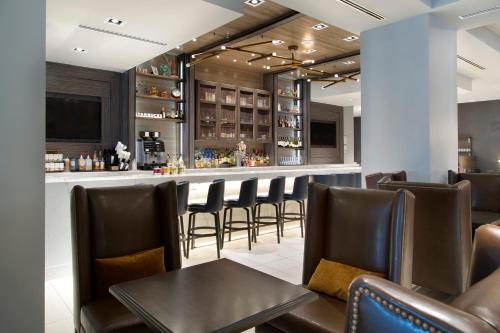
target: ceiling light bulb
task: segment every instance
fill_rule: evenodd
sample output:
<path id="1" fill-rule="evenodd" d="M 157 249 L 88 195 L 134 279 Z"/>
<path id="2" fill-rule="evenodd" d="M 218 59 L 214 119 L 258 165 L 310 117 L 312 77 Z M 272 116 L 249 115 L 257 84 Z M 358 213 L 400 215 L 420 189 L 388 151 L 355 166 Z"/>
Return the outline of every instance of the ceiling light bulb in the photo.
<path id="1" fill-rule="evenodd" d="M 266 65 L 261 66 L 265 69 L 266 67 Z"/>
<path id="2" fill-rule="evenodd" d="M 193 38 L 192 41 L 195 42 L 197 41 L 197 38 Z"/>
<path id="3" fill-rule="evenodd" d="M 265 58 L 268 60 L 269 60 L 272 58 L 270 57 Z"/>
<path id="4" fill-rule="evenodd" d="M 359 37 L 355 35 L 351 35 L 353 36 L 349 36 L 342 39 L 347 42 L 351 42 L 359 39 Z"/>
<path id="5" fill-rule="evenodd" d="M 180 49 L 180 46 L 178 45 L 177 44 L 176 49 Z"/>
<path id="6" fill-rule="evenodd" d="M 251 56 L 254 57 L 255 57 L 255 53 L 252 53 Z"/>
<path id="7" fill-rule="evenodd" d="M 246 0 L 244 3 L 250 6 L 255 7 L 259 6 L 260 5 L 266 1 L 264 0 Z"/>
<path id="8" fill-rule="evenodd" d="M 222 49 L 220 50 L 226 50 L 226 46 L 224 45 L 223 44 L 220 48 Z"/>
<path id="9" fill-rule="evenodd" d="M 324 70 L 319 71 L 322 73 L 324 73 Z"/>
<path id="10" fill-rule="evenodd" d="M 275 45 L 280 45 L 284 43 L 286 43 L 282 40 L 272 40 L 272 44 Z"/>
<path id="11" fill-rule="evenodd" d="M 283 60 L 282 59 L 281 64 L 285 64 L 286 62 L 287 61 Z"/>
<path id="12" fill-rule="evenodd" d="M 272 55 L 273 56 L 277 56 L 277 52 L 273 52 Z"/>
<path id="13" fill-rule="evenodd" d="M 75 47 L 73 50 L 76 52 L 82 53 L 86 51 L 86 50 L 80 47 Z"/>
<path id="14" fill-rule="evenodd" d="M 194 59 L 196 56 L 195 54 L 192 54 L 191 57 L 192 58 Z"/>
<path id="15" fill-rule="evenodd" d="M 309 78 L 308 77 L 307 82 L 311 82 L 311 79 Z"/>
<path id="16" fill-rule="evenodd" d="M 339 74 L 335 74 L 334 77 L 337 78 L 339 77 Z"/>
<path id="17" fill-rule="evenodd" d="M 328 27 L 328 25 L 324 23 L 320 22 L 322 23 L 314 24 L 316 25 L 312 26 L 312 29 L 317 30 L 322 30 Z"/>
<path id="18" fill-rule="evenodd" d="M 251 62 L 247 62 L 248 65 L 252 65 L 252 63 Z"/>
<path id="19" fill-rule="evenodd" d="M 356 81 L 359 83 L 360 81 L 359 77 Z"/>
<path id="20" fill-rule="evenodd" d="M 309 39 L 306 39 L 302 40 L 301 44 L 305 46 L 310 46 L 314 45 L 314 40 Z"/>
<path id="21" fill-rule="evenodd" d="M 268 69 L 272 68 L 270 66 L 266 66 L 266 69 L 270 70 Z"/>
<path id="22" fill-rule="evenodd" d="M 306 75 L 302 74 L 301 77 L 304 77 Z"/>
<path id="23" fill-rule="evenodd" d="M 293 70 L 292 72 L 290 72 L 291 75 L 295 75 L 294 74 Z"/>
<path id="24" fill-rule="evenodd" d="M 233 62 L 237 62 L 237 59 L 233 59 Z"/>
<path id="25" fill-rule="evenodd" d="M 187 68 L 191 67 L 191 64 L 190 63 L 186 63 L 186 67 L 189 67 Z"/>
<path id="26" fill-rule="evenodd" d="M 216 55 L 216 58 L 219 59 L 221 57 L 218 55 Z"/>

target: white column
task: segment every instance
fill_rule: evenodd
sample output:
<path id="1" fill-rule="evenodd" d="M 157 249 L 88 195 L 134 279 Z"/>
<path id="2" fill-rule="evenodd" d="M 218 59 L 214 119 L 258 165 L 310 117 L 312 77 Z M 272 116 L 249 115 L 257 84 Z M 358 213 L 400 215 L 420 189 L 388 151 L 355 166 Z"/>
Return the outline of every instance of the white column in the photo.
<path id="1" fill-rule="evenodd" d="M 344 164 L 350 164 L 354 163 L 354 117 L 353 119 L 354 111 L 354 107 L 350 106 L 343 108 L 343 119 L 344 141 Z"/>
<path id="2" fill-rule="evenodd" d="M 456 30 L 446 26 L 437 18 L 428 13 L 367 31 L 361 33 L 362 103 L 362 166 L 364 175 L 380 171 L 388 172 L 403 169 L 407 171 L 410 180 L 440 182 L 446 181 L 447 169 L 457 169 L 458 130 L 457 125 L 457 105 Z"/>
<path id="3" fill-rule="evenodd" d="M 1 0 L 0 5 L 0 198 L 0 296 L 0 332 L 27 332 L 40 333 L 44 331 L 44 169 L 43 160 L 45 145 L 45 0 Z"/>

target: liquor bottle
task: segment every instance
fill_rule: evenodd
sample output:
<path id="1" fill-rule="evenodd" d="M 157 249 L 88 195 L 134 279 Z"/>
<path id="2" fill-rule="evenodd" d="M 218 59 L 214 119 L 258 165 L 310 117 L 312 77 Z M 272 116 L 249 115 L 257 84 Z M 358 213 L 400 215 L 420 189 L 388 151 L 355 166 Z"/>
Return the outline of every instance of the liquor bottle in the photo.
<path id="1" fill-rule="evenodd" d="M 87 159 L 85 160 L 86 166 L 85 170 L 88 171 L 92 171 L 92 158 L 91 160 L 89 153 L 87 156 Z"/>
<path id="2" fill-rule="evenodd" d="M 86 171 L 86 162 L 84 158 L 83 159 L 83 154 L 81 154 L 79 159 L 78 162 L 78 170 L 81 171 Z"/>

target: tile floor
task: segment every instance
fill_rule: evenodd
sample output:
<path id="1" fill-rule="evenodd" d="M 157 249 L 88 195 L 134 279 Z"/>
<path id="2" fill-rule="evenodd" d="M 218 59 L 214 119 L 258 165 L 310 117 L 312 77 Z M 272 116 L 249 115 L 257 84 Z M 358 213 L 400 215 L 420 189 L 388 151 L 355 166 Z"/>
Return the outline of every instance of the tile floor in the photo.
<path id="1" fill-rule="evenodd" d="M 285 236 L 278 246 L 273 229 L 262 230 L 257 243 L 252 245 L 252 251 L 248 251 L 246 236 L 242 236 L 230 242 L 226 242 L 221 256 L 227 258 L 298 285 L 301 281 L 303 253 L 303 240 L 300 235 L 300 229 L 293 223 L 288 223 L 285 229 Z M 45 333 L 69 333 L 74 332 L 72 315 L 73 305 L 72 276 L 65 277 L 46 281 L 45 286 Z M 190 259 L 183 258 L 183 267 L 186 267 L 211 261 L 216 259 L 216 250 L 213 244 L 200 244 L 200 246 L 190 252 Z M 253 328 L 246 333 L 254 332 Z"/>

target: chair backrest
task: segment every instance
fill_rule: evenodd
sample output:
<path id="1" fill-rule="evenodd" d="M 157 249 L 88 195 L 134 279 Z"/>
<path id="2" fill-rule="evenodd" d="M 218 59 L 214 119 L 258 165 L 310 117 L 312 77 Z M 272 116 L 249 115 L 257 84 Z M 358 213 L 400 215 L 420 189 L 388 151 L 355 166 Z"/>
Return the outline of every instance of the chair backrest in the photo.
<path id="1" fill-rule="evenodd" d="M 392 180 L 395 181 L 407 181 L 407 178 L 406 171 L 402 170 L 390 173 L 384 173 L 380 172 L 372 174 L 366 175 L 365 178 L 366 188 L 369 189 L 377 189 L 377 182 L 381 180 L 383 177 L 387 177 Z"/>
<path id="2" fill-rule="evenodd" d="M 476 229 L 472 253 L 472 260 L 468 282 L 469 282 L 469 286 L 474 284 L 492 273 L 500 267 L 500 226 L 490 225 L 484 225 Z"/>
<path id="3" fill-rule="evenodd" d="M 280 177 L 273 178 L 270 183 L 269 187 L 268 198 L 268 202 L 271 203 L 282 203 L 284 199 L 284 193 L 285 189 L 286 179 L 284 176 L 278 176 Z"/>
<path id="4" fill-rule="evenodd" d="M 72 225 L 73 260 L 74 298 L 74 311 L 75 327 L 80 327 L 80 307 L 96 298 L 95 268 L 94 261 L 98 258 L 108 258 L 126 255 L 163 246 L 165 255 L 164 261 L 167 272 L 181 267 L 177 213 L 176 184 L 171 181 L 156 186 L 150 185 L 139 185 L 118 187 L 85 189 L 81 186 L 75 186 L 72 191 L 71 199 Z"/>
<path id="5" fill-rule="evenodd" d="M 345 174 L 337 174 L 336 177 L 336 182 L 335 186 L 348 187 L 357 187 L 356 184 L 356 174 L 352 173 L 349 173 Z"/>
<path id="6" fill-rule="evenodd" d="M 467 286 L 467 277 L 470 266 L 470 258 L 472 245 L 470 191 L 470 184 L 467 180 L 454 185 L 427 183 L 399 182 L 386 180 L 378 183 L 378 189 L 393 190 L 405 189 L 413 193 L 416 198 L 414 236 L 414 242 L 413 283 L 425 287 L 453 295 L 459 294 L 465 291 Z"/>
<path id="7" fill-rule="evenodd" d="M 212 212 L 214 213 L 219 211 L 222 209 L 224 202 L 225 180 L 221 179 L 217 179 L 210 184 L 208 192 L 206 208 L 207 212 Z"/>
<path id="8" fill-rule="evenodd" d="M 449 169 L 448 174 L 448 184 L 454 184 L 461 181 L 466 180 L 470 181 L 471 185 L 471 202 L 473 210 L 493 212 L 500 213 L 500 173 L 497 174 L 493 173 L 457 173 Z"/>
<path id="9" fill-rule="evenodd" d="M 414 197 L 410 192 L 401 190 L 397 192 L 335 187 L 328 187 L 322 184 L 310 183 L 309 187 L 304 256 L 303 276 L 302 283 L 307 284 L 317 265 L 322 258 L 338 262 L 371 271 L 383 273 L 387 279 L 407 287 L 411 286 L 412 253 L 414 202 Z"/>
<path id="10" fill-rule="evenodd" d="M 258 188 L 258 178 L 251 178 L 241 182 L 240 191 L 238 200 L 239 204 L 243 207 L 251 207 L 255 206 Z"/>
<path id="11" fill-rule="evenodd" d="M 177 184 L 177 206 L 178 216 L 180 216 L 184 215 L 187 211 L 188 205 L 189 189 L 190 185 L 189 181 L 182 181 L 178 183 Z"/>
<path id="12" fill-rule="evenodd" d="M 305 176 L 300 176 L 295 178 L 294 181 L 293 188 L 291 196 L 293 200 L 305 200 L 307 197 L 308 186 L 309 180 L 309 176 L 307 175 L 303 175 Z"/>

